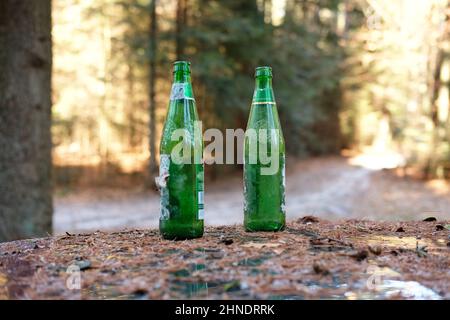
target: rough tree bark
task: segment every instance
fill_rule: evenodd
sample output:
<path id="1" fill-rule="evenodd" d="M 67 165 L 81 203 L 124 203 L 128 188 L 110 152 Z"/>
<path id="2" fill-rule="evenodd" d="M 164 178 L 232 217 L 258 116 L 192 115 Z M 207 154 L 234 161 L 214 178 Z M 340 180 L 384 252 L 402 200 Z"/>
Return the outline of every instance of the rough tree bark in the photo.
<path id="1" fill-rule="evenodd" d="M 0 241 L 41 236 L 51 232 L 52 224 L 51 168 L 51 66 L 52 62 L 51 41 L 51 0 L 1 0 L 0 5 Z"/>

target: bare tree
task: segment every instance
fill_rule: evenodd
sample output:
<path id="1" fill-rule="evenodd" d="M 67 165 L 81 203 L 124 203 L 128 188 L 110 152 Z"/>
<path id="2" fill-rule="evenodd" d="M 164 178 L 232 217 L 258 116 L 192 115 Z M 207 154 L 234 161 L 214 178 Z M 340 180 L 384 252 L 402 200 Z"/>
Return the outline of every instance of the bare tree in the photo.
<path id="1" fill-rule="evenodd" d="M 0 241 L 41 236 L 51 232 L 52 222 L 51 173 L 51 68 L 52 63 L 51 40 L 51 0 L 1 0 L 0 5 Z"/>

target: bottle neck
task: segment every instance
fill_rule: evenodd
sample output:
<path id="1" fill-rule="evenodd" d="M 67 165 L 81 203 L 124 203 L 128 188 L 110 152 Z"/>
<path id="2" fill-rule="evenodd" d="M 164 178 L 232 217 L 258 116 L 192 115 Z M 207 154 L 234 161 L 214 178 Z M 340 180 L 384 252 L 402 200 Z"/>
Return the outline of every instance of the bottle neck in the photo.
<path id="1" fill-rule="evenodd" d="M 271 76 L 261 75 L 262 76 L 257 76 L 255 80 L 255 89 L 253 99 L 253 103 L 256 103 L 275 102 L 274 95 L 272 87 L 272 78 Z"/>
<path id="2" fill-rule="evenodd" d="M 177 70 L 179 71 L 174 72 L 174 79 L 171 92 L 170 100 L 180 100 L 185 99 L 190 100 L 194 100 L 193 91 L 191 81 L 191 76 L 189 71 L 181 70 Z"/>
<path id="3" fill-rule="evenodd" d="M 189 72 L 183 71 L 178 71 L 174 73 L 174 83 L 191 83 L 191 76 Z"/>
<path id="4" fill-rule="evenodd" d="M 260 76 L 255 78 L 255 89 L 272 89 L 272 77 L 266 76 Z"/>

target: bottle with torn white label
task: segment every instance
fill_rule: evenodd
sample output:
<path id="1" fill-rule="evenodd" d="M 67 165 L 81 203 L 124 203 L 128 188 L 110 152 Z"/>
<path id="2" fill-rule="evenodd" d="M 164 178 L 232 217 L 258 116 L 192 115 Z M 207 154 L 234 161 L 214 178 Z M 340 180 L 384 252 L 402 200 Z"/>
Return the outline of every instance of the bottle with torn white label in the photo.
<path id="1" fill-rule="evenodd" d="M 179 61 L 174 63 L 174 80 L 171 93 L 170 102 L 161 140 L 160 149 L 160 171 L 156 181 L 161 193 L 160 232 L 165 239 L 185 239 L 201 237 L 203 233 L 204 223 L 204 171 L 202 158 L 203 150 L 203 145 L 201 127 L 199 122 L 191 82 L 190 62 Z"/>

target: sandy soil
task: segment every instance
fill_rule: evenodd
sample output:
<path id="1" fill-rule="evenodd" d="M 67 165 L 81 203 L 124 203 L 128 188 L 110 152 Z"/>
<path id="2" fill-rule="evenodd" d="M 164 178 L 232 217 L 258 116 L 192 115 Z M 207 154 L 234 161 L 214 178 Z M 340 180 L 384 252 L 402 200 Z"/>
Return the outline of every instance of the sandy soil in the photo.
<path id="1" fill-rule="evenodd" d="M 419 220 L 429 216 L 434 216 L 440 219 L 450 219 L 450 188 L 448 183 L 441 181 L 423 181 L 399 177 L 389 170 L 385 170 L 382 166 L 360 166 L 351 164 L 359 162 L 343 157 L 327 157 L 298 161 L 288 159 L 287 168 L 287 177 L 286 204 L 288 221 L 307 215 L 312 215 L 333 220 L 344 218 L 358 218 L 393 221 L 408 220 Z M 56 197 L 55 205 L 54 228 L 56 233 L 119 229 L 155 227 L 158 223 L 159 201 L 158 194 L 139 190 L 113 190 L 109 189 L 95 190 L 72 191 L 66 195 Z M 242 180 L 240 176 L 233 176 L 219 182 L 206 184 L 205 204 L 206 210 L 205 224 L 210 225 L 229 225 L 242 223 L 243 198 L 242 193 Z"/>

